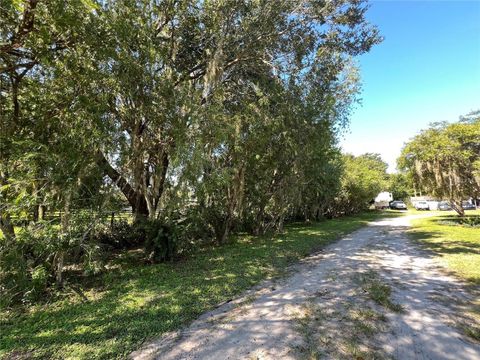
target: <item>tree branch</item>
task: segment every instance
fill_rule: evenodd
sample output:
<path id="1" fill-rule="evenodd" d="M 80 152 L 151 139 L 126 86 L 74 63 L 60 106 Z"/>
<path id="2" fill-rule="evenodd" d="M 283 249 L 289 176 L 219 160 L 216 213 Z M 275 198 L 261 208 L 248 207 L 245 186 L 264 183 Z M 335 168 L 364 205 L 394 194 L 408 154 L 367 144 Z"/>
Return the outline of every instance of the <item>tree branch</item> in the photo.
<path id="1" fill-rule="evenodd" d="M 12 36 L 9 44 L 0 46 L 0 53 L 4 52 L 9 53 L 14 50 L 22 47 L 26 37 L 29 33 L 33 31 L 35 18 L 35 11 L 38 1 L 39 0 L 25 0 L 24 4 L 24 9 L 21 23 L 19 25 L 18 29 Z"/>

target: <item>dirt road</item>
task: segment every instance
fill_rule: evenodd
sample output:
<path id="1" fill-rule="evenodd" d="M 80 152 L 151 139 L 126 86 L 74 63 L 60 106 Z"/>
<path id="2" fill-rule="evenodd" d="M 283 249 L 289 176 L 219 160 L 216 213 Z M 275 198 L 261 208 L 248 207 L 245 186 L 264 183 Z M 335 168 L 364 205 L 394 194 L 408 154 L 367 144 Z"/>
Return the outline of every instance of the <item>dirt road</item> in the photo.
<path id="1" fill-rule="evenodd" d="M 462 316 L 462 307 L 472 299 L 460 282 L 440 268 L 435 259 L 412 243 L 405 234 L 411 219 L 418 214 L 374 222 L 342 239 L 293 267 L 290 276 L 276 283 L 266 283 L 262 289 L 254 291 L 203 316 L 187 328 L 151 343 L 131 355 L 134 359 L 259 359 L 343 358 L 450 359 L 480 359 L 480 345 L 464 335 L 463 326 L 472 320 Z"/>

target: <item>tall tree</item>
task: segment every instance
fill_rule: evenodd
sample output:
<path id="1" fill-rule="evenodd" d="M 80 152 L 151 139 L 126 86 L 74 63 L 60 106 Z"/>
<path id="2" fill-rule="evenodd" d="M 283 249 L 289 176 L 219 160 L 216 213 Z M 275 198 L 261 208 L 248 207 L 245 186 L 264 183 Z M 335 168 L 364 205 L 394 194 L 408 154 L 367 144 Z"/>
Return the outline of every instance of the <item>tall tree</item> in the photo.
<path id="1" fill-rule="evenodd" d="M 0 171 L 0 223 L 7 238 L 13 238 L 14 232 L 10 219 L 13 213 L 36 206 L 34 201 L 46 193 L 47 185 L 52 185 L 50 164 L 54 163 L 54 158 L 62 156 L 63 165 L 76 148 L 62 144 L 64 152 L 60 153 L 50 146 L 72 138 L 56 131 L 60 129 L 68 131 L 79 128 L 79 114 L 74 115 L 74 109 L 79 109 L 75 83 L 72 78 L 65 77 L 69 65 L 72 61 L 72 46 L 80 50 L 85 42 L 86 29 L 92 25 L 92 3 L 88 1 L 70 2 L 67 7 L 63 1 L 25 0 L 27 1 L 3 1 L 0 10 Z M 67 170 L 57 162 L 55 170 Z"/>
<path id="2" fill-rule="evenodd" d="M 366 9 L 362 1 L 342 1 L 336 4 L 309 1 L 259 2 L 202 2 L 194 1 L 157 3 L 146 1 L 118 1 L 106 2 L 103 8 L 105 23 L 109 24 L 109 52 L 104 51 L 103 70 L 111 76 L 111 85 L 104 90 L 111 95 L 110 110 L 105 117 L 111 124 L 110 146 L 101 149 L 101 163 L 106 173 L 122 190 L 137 215 L 156 217 L 169 173 L 175 171 L 171 166 L 184 154 L 179 154 L 206 124 L 218 115 L 231 116 L 235 102 L 242 98 L 238 91 L 254 91 L 257 79 L 270 78 L 272 83 L 294 81 L 302 71 L 312 66 L 321 55 L 329 61 L 329 66 L 338 68 L 325 75 L 335 77 L 342 67 L 342 54 L 356 54 L 366 51 L 379 40 L 376 29 L 368 25 L 363 17 Z M 220 139 L 214 139 L 210 150 L 222 145 Z"/>
<path id="3" fill-rule="evenodd" d="M 344 167 L 341 179 L 341 186 L 335 209 L 336 214 L 352 214 L 368 208 L 370 204 L 378 193 L 386 189 L 388 176 L 386 172 L 388 166 L 381 158 L 379 154 L 374 154 L 368 153 L 360 156 L 355 156 L 348 154 L 344 155 L 343 160 Z"/>
<path id="4" fill-rule="evenodd" d="M 399 167 L 410 173 L 417 187 L 439 198 L 449 200 L 453 208 L 461 217 L 464 213 L 461 201 L 471 197 L 478 197 L 480 192 L 480 179 L 478 175 L 480 171 L 480 119 L 477 115 L 473 114 L 454 124 L 442 123 L 433 124 L 430 128 L 423 131 L 404 146 L 402 153 L 398 161 Z"/>
<path id="5" fill-rule="evenodd" d="M 396 200 L 400 200 L 407 201 L 409 197 L 413 195 L 414 191 L 413 187 L 411 174 L 399 173 L 389 174 L 388 185 L 388 191 L 392 193 L 393 198 Z"/>
<path id="6" fill-rule="evenodd" d="M 222 239 L 243 213 L 246 184 L 253 188 L 256 170 L 265 175 L 264 189 L 268 195 L 258 209 L 272 209 L 269 217 L 279 222 L 292 209 L 288 199 L 295 199 L 294 191 L 284 198 L 285 189 L 302 180 L 298 175 L 307 173 L 299 154 L 308 147 L 312 160 L 321 159 L 322 166 L 329 163 L 329 155 L 322 158 L 321 151 L 329 152 L 356 89 L 344 76 L 351 57 L 366 51 L 380 40 L 376 29 L 365 20 L 366 3 L 358 0 L 343 0 L 335 2 L 301 1 L 167 1 L 161 2 L 150 0 L 10 1 L 2 8 L 0 59 L 2 128 L 2 196 L 6 205 L 2 208 L 2 221 L 7 232 L 13 229 L 8 218 L 18 194 L 32 194 L 32 203 L 42 204 L 48 192 L 56 194 L 55 207 L 60 208 L 71 201 L 92 169 L 101 171 L 124 195 L 137 217 L 158 218 L 167 186 L 180 183 L 189 170 L 193 194 L 217 174 L 224 174 L 209 191 L 208 200 L 222 205 L 225 228 Z M 21 177 L 8 173 L 7 169 L 30 170 L 32 186 L 19 185 L 14 192 L 12 184 Z M 258 161 L 257 156 L 274 162 Z M 321 150 L 312 151 L 315 142 Z"/>

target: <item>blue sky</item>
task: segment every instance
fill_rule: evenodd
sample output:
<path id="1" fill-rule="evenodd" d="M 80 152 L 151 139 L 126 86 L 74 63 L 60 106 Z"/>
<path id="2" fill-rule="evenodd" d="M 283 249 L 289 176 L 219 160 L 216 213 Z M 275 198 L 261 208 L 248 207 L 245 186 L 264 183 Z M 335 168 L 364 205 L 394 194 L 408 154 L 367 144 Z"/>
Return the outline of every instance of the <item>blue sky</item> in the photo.
<path id="1" fill-rule="evenodd" d="M 403 143 L 434 121 L 457 121 L 459 116 L 480 108 L 480 1 L 385 1 L 372 1 L 367 18 L 378 27 L 385 40 L 359 59 L 363 84 L 362 103 L 352 114 L 350 129 L 341 142 L 343 150 L 357 155 L 366 152 L 376 152 L 381 154 L 383 159 L 389 163 L 389 171 L 395 171 L 395 161 L 399 154 Z"/>

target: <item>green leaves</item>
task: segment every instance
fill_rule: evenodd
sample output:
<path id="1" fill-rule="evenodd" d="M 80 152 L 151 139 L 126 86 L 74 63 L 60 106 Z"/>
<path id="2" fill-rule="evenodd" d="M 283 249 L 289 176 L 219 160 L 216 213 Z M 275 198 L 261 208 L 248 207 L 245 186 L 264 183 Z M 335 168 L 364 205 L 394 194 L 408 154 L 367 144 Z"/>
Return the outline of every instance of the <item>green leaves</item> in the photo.
<path id="1" fill-rule="evenodd" d="M 412 178 L 417 189 L 442 199 L 460 202 L 471 197 L 478 197 L 480 193 L 480 180 L 478 176 L 478 162 L 480 158 L 480 117 L 473 112 L 472 116 L 460 119 L 469 119 L 452 124 L 445 123 L 433 124 L 430 128 L 423 131 L 410 142 L 406 144 L 398 161 L 399 167 L 407 172 Z"/>
<path id="2" fill-rule="evenodd" d="M 340 213 L 354 213 L 368 208 L 369 204 L 379 192 L 386 190 L 388 176 L 386 172 L 387 168 L 387 164 L 380 158 L 380 155 L 367 153 L 359 156 L 355 156 L 348 154 L 343 156 L 343 170 L 340 193 L 337 199 L 335 212 Z"/>
<path id="3" fill-rule="evenodd" d="M 26 2 L 8 2 L 0 20 L 0 114 L 0 187 L 2 220 L 13 216 L 24 222 L 38 222 L 38 212 L 63 213 L 61 231 L 66 253 L 58 257 L 68 256 L 69 239 L 75 215 L 86 211 L 94 214 L 130 207 L 136 220 L 146 217 L 170 224 L 188 241 L 197 242 L 202 238 L 226 241 L 232 231 L 264 232 L 281 230 L 285 221 L 298 218 L 313 219 L 337 213 L 339 193 L 345 193 L 348 201 L 353 200 L 355 186 L 366 194 L 372 193 L 372 182 L 381 180 L 382 165 L 377 158 L 361 158 L 352 165 L 342 158 L 337 147 L 338 136 L 348 123 L 348 117 L 359 90 L 359 78 L 351 56 L 366 51 L 379 40 L 376 29 L 365 21 L 363 1 L 349 0 L 327 3 L 309 0 L 299 6 L 297 1 L 254 1 L 53 0 L 40 2 L 25 25 L 19 10 Z M 179 225 L 178 219 L 183 219 L 188 226 Z M 352 176 L 342 170 L 352 168 Z"/>
<path id="4" fill-rule="evenodd" d="M 100 7 L 96 0 L 81 0 L 82 4 L 88 8 L 90 10 L 98 10 Z"/>
<path id="5" fill-rule="evenodd" d="M 24 5 L 25 1 L 23 0 L 11 0 L 11 2 L 13 6 L 18 12 L 22 12 L 24 9 Z"/>

